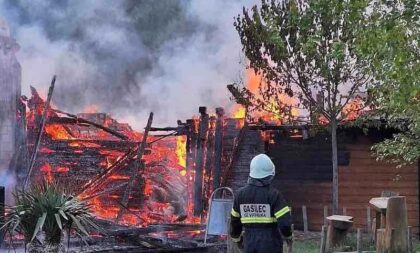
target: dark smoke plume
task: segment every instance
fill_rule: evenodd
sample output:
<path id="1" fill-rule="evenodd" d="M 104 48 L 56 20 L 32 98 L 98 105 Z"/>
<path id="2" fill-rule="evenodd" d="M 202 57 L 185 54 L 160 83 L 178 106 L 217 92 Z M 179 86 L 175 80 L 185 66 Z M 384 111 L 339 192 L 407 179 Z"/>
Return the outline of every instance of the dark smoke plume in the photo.
<path id="1" fill-rule="evenodd" d="M 238 63 L 241 55 L 241 48 L 237 34 L 232 25 L 234 16 L 241 11 L 242 6 L 251 6 L 252 0 L 237 1 L 175 0 L 124 0 L 106 1 L 84 0 L 34 0 L 28 1 L 0 0 L 0 13 L 10 24 L 14 36 L 22 47 L 17 56 L 23 68 L 23 91 L 28 93 L 29 84 L 39 87 L 40 92 L 46 93 L 49 80 L 53 74 L 59 75 L 53 103 L 61 109 L 76 113 L 91 105 L 96 105 L 100 111 L 109 112 L 116 118 L 127 121 L 136 127 L 141 128 L 149 111 L 153 110 L 157 115 L 156 124 L 175 124 L 176 119 L 185 119 L 196 113 L 198 106 L 205 105 L 210 107 L 230 105 L 229 96 L 225 87 L 237 74 L 243 66 Z"/>

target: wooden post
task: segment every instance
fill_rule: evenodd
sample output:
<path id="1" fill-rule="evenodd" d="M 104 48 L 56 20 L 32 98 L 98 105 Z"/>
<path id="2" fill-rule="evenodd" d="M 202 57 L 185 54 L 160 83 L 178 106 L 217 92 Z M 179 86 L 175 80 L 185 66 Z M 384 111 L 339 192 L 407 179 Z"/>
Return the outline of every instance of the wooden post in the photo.
<path id="1" fill-rule="evenodd" d="M 54 75 L 50 85 L 48 95 L 44 105 L 44 108 L 39 128 L 39 132 L 35 141 L 34 147 L 30 161 L 28 168 L 28 171 L 24 182 L 23 189 L 25 189 L 28 185 L 33 168 L 33 167 L 35 163 L 38 151 L 41 141 L 46 121 L 47 121 L 48 116 L 48 112 L 54 89 L 55 86 L 56 76 Z"/>
<path id="2" fill-rule="evenodd" d="M 369 205 L 367 208 L 367 229 L 366 229 L 369 239 L 370 242 L 372 239 L 372 226 L 371 213 L 371 209 Z"/>
<path id="3" fill-rule="evenodd" d="M 328 224 L 327 218 L 328 216 L 328 206 L 324 206 L 324 210 L 323 215 L 324 215 L 323 220 L 323 224 L 326 225 Z"/>
<path id="4" fill-rule="evenodd" d="M 413 248 L 412 233 L 412 227 L 410 226 L 408 226 L 408 235 L 407 233 L 408 241 L 408 251 L 409 253 L 413 253 Z"/>
<path id="5" fill-rule="evenodd" d="M 380 211 L 375 210 L 375 230 L 373 231 L 374 233 L 374 241 L 376 242 L 378 239 L 378 234 L 377 236 L 378 230 L 382 228 L 381 223 L 381 216 L 382 216 Z"/>
<path id="6" fill-rule="evenodd" d="M 209 117 L 207 113 L 207 107 L 200 107 L 199 110 L 200 114 L 199 133 L 197 141 L 197 151 L 195 171 L 194 194 L 194 216 L 199 217 L 202 215 L 203 207 L 203 168 L 204 164 L 207 135 L 209 123 Z"/>
<path id="7" fill-rule="evenodd" d="M 293 244 L 289 245 L 291 246 L 288 245 L 287 249 L 287 253 L 293 253 Z M 292 224 L 291 227 L 292 234 L 292 238 L 293 240 L 294 232 L 294 224 Z"/>
<path id="8" fill-rule="evenodd" d="M 213 189 L 216 189 L 220 187 L 221 167 L 221 163 L 223 147 L 223 139 L 224 117 L 224 112 L 223 108 L 216 108 L 217 120 L 216 124 L 215 137 L 215 149 L 214 153 L 213 180 Z"/>
<path id="9" fill-rule="evenodd" d="M 131 174 L 129 179 L 125 190 L 120 204 L 124 208 L 120 208 L 117 217 L 117 221 L 119 221 L 124 213 L 128 208 L 129 198 L 131 192 L 134 185 L 135 179 L 140 175 L 142 179 L 142 169 L 143 171 L 145 166 L 142 158 L 144 153 L 147 145 L 147 140 L 148 136 L 153 120 L 153 111 L 149 115 L 148 121 L 145 130 L 143 134 L 142 140 L 139 145 L 137 152 L 137 159 L 133 163 L 131 167 Z M 144 182 L 141 182 L 141 187 L 144 187 Z"/>
<path id="10" fill-rule="evenodd" d="M 325 253 L 326 251 L 326 244 L 327 230 L 327 226 L 325 225 L 323 225 L 321 231 L 321 238 L 320 249 L 320 253 Z"/>
<path id="11" fill-rule="evenodd" d="M 215 136 L 216 118 L 217 117 L 211 116 L 209 119 L 209 127 L 207 137 L 206 151 L 204 171 L 203 178 L 204 183 L 203 190 L 204 201 L 203 202 L 203 210 L 207 210 L 208 201 L 207 201 L 210 197 L 211 193 L 213 189 L 213 177 L 212 172 L 213 174 L 214 157 L 215 139 L 214 141 Z"/>
<path id="12" fill-rule="evenodd" d="M 357 253 L 362 253 L 362 247 L 361 234 L 361 230 L 359 227 L 357 230 Z"/>
<path id="13" fill-rule="evenodd" d="M 385 253 L 385 229 L 377 229 L 376 232 L 376 240 L 375 238 L 376 244 L 376 253 Z"/>
<path id="14" fill-rule="evenodd" d="M 303 224 L 304 228 L 304 233 L 307 233 L 308 231 L 308 225 L 307 210 L 306 206 L 304 206 L 306 205 L 302 206 Z"/>
<path id="15" fill-rule="evenodd" d="M 188 130 L 186 146 L 186 169 L 187 175 L 186 173 L 187 179 L 187 205 L 188 209 L 187 212 L 188 216 L 192 216 L 193 214 L 194 192 L 193 194 L 194 184 L 193 179 L 195 176 L 194 171 L 195 173 L 195 164 L 197 149 L 198 123 L 197 125 L 194 119 L 188 119 L 187 122 Z"/>

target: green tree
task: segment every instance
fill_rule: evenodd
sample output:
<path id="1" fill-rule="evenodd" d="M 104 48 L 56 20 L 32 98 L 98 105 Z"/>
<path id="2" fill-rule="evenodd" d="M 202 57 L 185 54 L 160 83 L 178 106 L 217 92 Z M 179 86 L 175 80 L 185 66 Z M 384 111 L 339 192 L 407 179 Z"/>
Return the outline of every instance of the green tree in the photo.
<path id="1" fill-rule="evenodd" d="M 379 159 L 386 159 L 401 165 L 418 162 L 420 155 L 420 82 L 419 78 L 420 68 L 420 50 L 419 46 L 420 36 L 420 2 L 416 0 L 393 0 L 391 1 L 372 1 L 366 29 L 361 34 L 363 41 L 359 46 L 368 64 L 370 73 L 374 76 L 376 85 L 372 91 L 373 102 L 376 108 L 370 118 L 384 118 L 387 126 L 401 131 L 391 138 L 372 146 Z"/>
<path id="2" fill-rule="evenodd" d="M 243 13 L 237 17 L 234 24 L 239 34 L 245 54 L 249 61 L 252 68 L 267 79 L 265 91 L 270 94 L 284 93 L 299 97 L 300 105 L 312 112 L 316 112 L 325 117 L 328 122 L 331 132 L 332 152 L 333 184 L 333 211 L 336 215 L 338 209 L 338 169 L 337 146 L 337 126 L 345 116 L 341 113 L 346 105 L 361 91 L 365 90 L 370 80 L 364 69 L 366 65 L 364 58 L 359 57 L 358 45 L 359 41 L 358 34 L 363 27 L 366 9 L 369 1 L 361 0 L 292 0 L 276 1 L 263 0 L 260 7 L 255 6 L 250 10 L 244 8 Z"/>

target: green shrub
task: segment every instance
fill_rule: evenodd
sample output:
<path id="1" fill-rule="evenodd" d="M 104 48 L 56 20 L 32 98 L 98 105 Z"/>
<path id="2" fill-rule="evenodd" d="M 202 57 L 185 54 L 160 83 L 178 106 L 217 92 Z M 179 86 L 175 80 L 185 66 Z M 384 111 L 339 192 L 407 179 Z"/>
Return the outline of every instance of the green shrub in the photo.
<path id="1" fill-rule="evenodd" d="M 14 194 L 15 205 L 11 207 L 5 218 L 5 223 L 1 229 L 9 231 L 13 234 L 17 232 L 24 235 L 26 243 L 32 242 L 41 231 L 45 234 L 44 245 L 60 245 L 62 240 L 63 230 L 68 229 L 73 229 L 79 234 L 89 235 L 87 229 L 89 228 L 100 229 L 95 223 L 92 215 L 90 211 L 90 205 L 84 201 L 74 196 L 55 182 L 47 182 L 45 181 L 38 184 L 34 184 L 28 190 L 16 190 Z"/>

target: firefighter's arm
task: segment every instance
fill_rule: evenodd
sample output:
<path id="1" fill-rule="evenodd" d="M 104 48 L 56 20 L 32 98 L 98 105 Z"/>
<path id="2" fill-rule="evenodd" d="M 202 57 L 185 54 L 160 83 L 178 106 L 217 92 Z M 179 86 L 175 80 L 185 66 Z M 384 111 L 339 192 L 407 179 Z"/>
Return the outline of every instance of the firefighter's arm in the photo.
<path id="1" fill-rule="evenodd" d="M 237 199 L 235 198 L 233 207 L 231 211 L 230 231 L 230 235 L 232 240 L 235 242 L 239 242 L 241 241 L 242 229 L 242 224 L 240 220 L 241 217 L 239 209 L 239 205 Z"/>
<path id="2" fill-rule="evenodd" d="M 292 239 L 292 230 L 291 226 L 292 222 L 290 211 L 290 208 L 288 207 L 280 194 L 278 194 L 274 206 L 274 215 L 277 220 L 277 224 L 279 229 L 283 235 L 284 239 L 288 240 Z"/>

